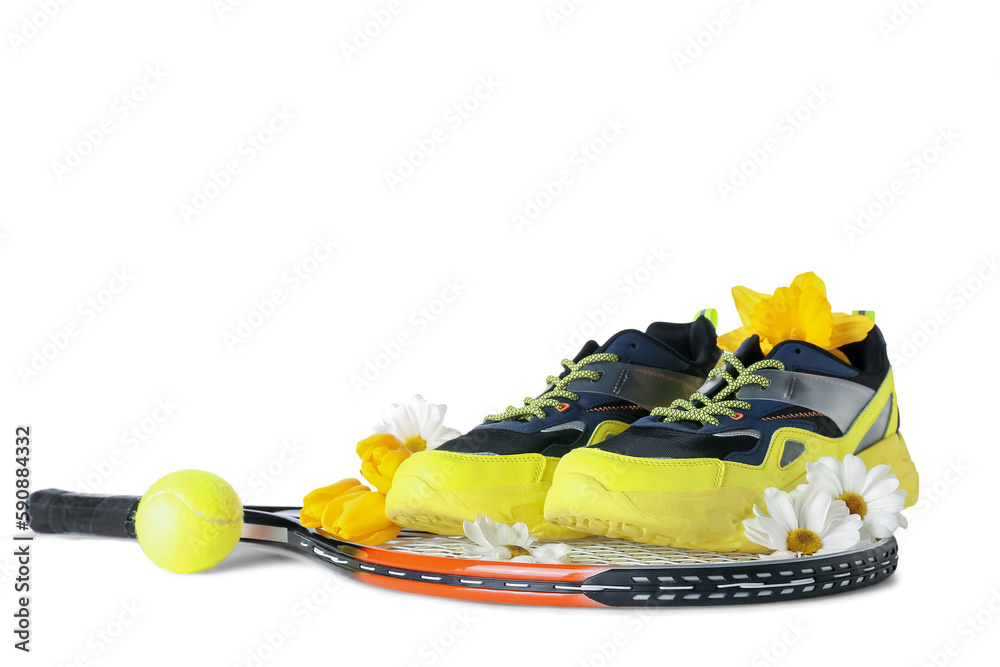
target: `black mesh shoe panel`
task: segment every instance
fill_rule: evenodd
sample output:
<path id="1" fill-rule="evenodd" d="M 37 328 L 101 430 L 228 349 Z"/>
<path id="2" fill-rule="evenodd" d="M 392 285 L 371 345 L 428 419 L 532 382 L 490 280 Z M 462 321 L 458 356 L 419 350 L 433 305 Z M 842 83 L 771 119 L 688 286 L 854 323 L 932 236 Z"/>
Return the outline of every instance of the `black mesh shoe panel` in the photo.
<path id="1" fill-rule="evenodd" d="M 478 428 L 438 446 L 437 450 L 461 453 L 506 455 L 538 453 L 553 445 L 568 445 L 578 440 L 581 434 L 580 430 L 572 428 L 549 431 L 521 432 L 498 428 Z"/>
<path id="2" fill-rule="evenodd" d="M 622 420 L 630 423 L 638 418 L 647 416 L 651 413 L 645 408 L 629 401 L 617 400 L 613 400 L 584 409 L 587 413 L 599 413 L 603 415 L 608 419 L 620 419 L 624 416 Z M 631 416 L 631 420 L 627 419 Z"/>
<path id="3" fill-rule="evenodd" d="M 714 458 L 723 459 L 730 454 L 749 451 L 756 446 L 758 439 L 755 435 L 714 436 L 657 427 L 637 427 L 633 426 L 621 435 L 611 437 L 593 447 L 626 456 L 644 458 Z"/>
<path id="4" fill-rule="evenodd" d="M 833 420 L 821 413 L 797 406 L 788 406 L 768 414 L 759 419 L 763 422 L 783 422 L 788 420 L 805 421 L 814 425 L 816 433 L 825 437 L 838 438 L 843 436 L 842 432 Z"/>

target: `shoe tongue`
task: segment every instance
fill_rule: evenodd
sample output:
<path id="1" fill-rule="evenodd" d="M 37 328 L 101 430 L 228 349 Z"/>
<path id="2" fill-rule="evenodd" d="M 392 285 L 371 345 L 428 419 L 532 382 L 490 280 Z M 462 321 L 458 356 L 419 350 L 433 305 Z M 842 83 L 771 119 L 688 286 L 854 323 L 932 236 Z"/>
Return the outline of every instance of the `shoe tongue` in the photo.
<path id="1" fill-rule="evenodd" d="M 752 335 L 743 341 L 734 354 L 746 367 L 766 358 L 761 349 L 758 335 Z M 722 379 L 718 377 L 709 381 L 698 391 L 713 399 L 727 385 Z M 701 422 L 690 420 L 681 420 L 674 423 L 696 430 L 704 427 Z M 724 368 L 729 374 L 735 377 L 737 373 L 735 368 L 727 363 Z"/>
<path id="2" fill-rule="evenodd" d="M 743 341 L 734 353 L 734 354 L 742 363 L 745 367 L 762 360 L 766 358 L 761 348 L 759 336 L 754 334 Z M 710 390 L 706 392 L 706 395 L 714 397 L 725 385 L 720 382 Z M 734 377 L 738 374 L 735 368 L 730 364 L 725 364 L 725 370 Z"/>
<path id="3" fill-rule="evenodd" d="M 754 334 L 743 341 L 734 354 L 746 367 L 766 358 L 761 348 L 760 343 L 759 336 Z"/>
<path id="4" fill-rule="evenodd" d="M 578 362 L 585 357 L 597 351 L 599 347 L 597 342 L 593 340 L 588 340 L 582 347 L 573 359 L 574 362 Z"/>
<path id="5" fill-rule="evenodd" d="M 630 363 L 634 361 L 637 353 L 641 353 L 647 357 L 666 346 L 647 334 L 637 330 L 628 329 L 618 332 L 602 345 L 592 352 L 605 352 L 617 355 L 621 362 Z"/>

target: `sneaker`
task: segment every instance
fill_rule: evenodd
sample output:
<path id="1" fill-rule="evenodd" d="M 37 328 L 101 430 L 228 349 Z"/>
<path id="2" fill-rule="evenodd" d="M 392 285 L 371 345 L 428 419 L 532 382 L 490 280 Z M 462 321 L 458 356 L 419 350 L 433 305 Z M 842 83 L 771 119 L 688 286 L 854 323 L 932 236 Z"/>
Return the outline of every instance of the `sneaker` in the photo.
<path id="1" fill-rule="evenodd" d="M 918 475 L 899 430 L 899 411 L 884 339 L 877 326 L 863 340 L 838 348 L 848 361 L 812 344 L 794 340 L 779 342 L 765 357 L 756 334 L 747 338 L 734 354 L 724 353 L 721 366 L 689 401 L 678 401 L 633 424 L 628 431 L 587 448 L 570 452 L 560 463 L 545 505 L 545 518 L 552 523 L 588 533 L 690 549 L 751 552 L 767 551 L 745 539 L 742 520 L 751 516 L 754 503 L 763 507 L 763 490 L 772 486 L 789 492 L 805 481 L 806 464 L 827 455 L 841 459 L 850 452 L 859 456 L 868 468 L 888 463 L 907 493 L 906 507 L 917 501 Z"/>
<path id="2" fill-rule="evenodd" d="M 565 539 L 584 535 L 576 530 L 550 524 L 543 519 L 544 500 L 561 457 L 576 449 L 593 447 L 651 412 L 652 408 L 688 394 L 702 384 L 721 354 L 716 344 L 715 311 L 702 311 L 691 324 L 654 323 L 644 332 L 634 330 L 621 331 L 603 345 L 587 342 L 573 360 L 563 360 L 564 371 L 558 376 L 548 376 L 546 390 L 536 398 L 526 398 L 523 406 L 507 408 L 504 412 L 487 416 L 483 424 L 435 449 L 414 454 L 399 467 L 387 497 L 386 512 L 390 520 L 404 527 L 449 535 L 462 535 L 462 524 L 482 513 L 504 523 L 524 522 L 533 536 L 548 539 Z"/>

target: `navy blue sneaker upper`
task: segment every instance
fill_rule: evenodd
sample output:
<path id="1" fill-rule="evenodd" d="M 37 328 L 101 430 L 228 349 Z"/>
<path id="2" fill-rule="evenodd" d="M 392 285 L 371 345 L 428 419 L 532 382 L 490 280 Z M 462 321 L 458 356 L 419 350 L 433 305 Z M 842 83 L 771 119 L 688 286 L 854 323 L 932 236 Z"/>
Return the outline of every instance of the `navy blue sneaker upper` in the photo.
<path id="1" fill-rule="evenodd" d="M 785 368 L 757 370 L 756 374 L 768 378 L 767 388 L 757 384 L 742 386 L 734 396 L 751 406 L 730 416 L 718 415 L 718 425 L 693 420 L 665 421 L 659 415 L 639 419 L 625 432 L 607 439 L 594 447 L 626 456 L 646 458 L 714 458 L 754 465 L 762 465 L 775 430 L 790 426 L 833 438 L 844 436 L 859 413 L 868 403 L 887 377 L 890 367 L 882 333 L 874 326 L 865 340 L 840 348 L 852 363 L 846 363 L 827 351 L 803 341 L 787 341 L 777 344 L 765 358 L 756 335 L 747 338 L 734 355 L 746 367 L 764 359 L 778 360 Z M 711 398 L 724 389 L 726 382 L 719 376 L 704 384 L 699 392 Z M 892 406 L 888 406 L 871 430 L 874 434 L 883 432 Z M 727 364 L 725 369 L 734 375 L 733 368 Z"/>
<path id="2" fill-rule="evenodd" d="M 572 361 L 576 364 L 596 355 L 615 355 L 616 361 L 604 357 L 581 366 L 593 377 L 571 379 L 563 389 L 579 398 L 559 398 L 556 405 L 540 408 L 541 417 L 530 415 L 489 420 L 461 436 L 443 444 L 438 450 L 480 454 L 506 455 L 534 453 L 558 457 L 577 447 L 589 444 L 597 427 L 608 420 L 630 424 L 648 415 L 653 408 L 670 404 L 674 399 L 688 396 L 701 385 L 722 354 L 716 346 L 716 331 L 710 320 L 699 316 L 694 322 L 682 324 L 654 323 L 645 331 L 623 330 L 601 345 L 589 340 Z M 568 367 L 559 377 L 562 381 L 572 373 Z M 551 383 L 541 396 L 545 396 L 555 386 Z"/>

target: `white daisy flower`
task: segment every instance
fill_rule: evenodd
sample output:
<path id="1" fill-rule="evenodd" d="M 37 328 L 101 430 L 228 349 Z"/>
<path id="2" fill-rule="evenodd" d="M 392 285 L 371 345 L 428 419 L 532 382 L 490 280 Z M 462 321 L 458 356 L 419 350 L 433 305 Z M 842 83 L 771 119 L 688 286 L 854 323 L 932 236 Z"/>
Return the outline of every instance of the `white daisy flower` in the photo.
<path id="1" fill-rule="evenodd" d="M 479 514 L 475 522 L 463 521 L 463 528 L 465 535 L 476 544 L 462 546 L 467 558 L 528 563 L 565 564 L 571 562 L 568 554 L 571 548 L 565 544 L 553 543 L 535 546 L 536 538 L 530 535 L 525 523 L 520 522 L 510 525 L 498 522 L 485 515 Z"/>
<path id="2" fill-rule="evenodd" d="M 845 503 L 821 492 L 789 494 L 772 487 L 764 491 L 767 514 L 754 504 L 754 518 L 744 520 L 745 535 L 748 540 L 774 550 L 774 553 L 761 557 L 778 559 L 827 554 L 846 550 L 856 547 L 860 541 L 861 518 L 850 513 Z"/>
<path id="3" fill-rule="evenodd" d="M 375 433 L 390 433 L 400 439 L 411 452 L 417 452 L 429 448 L 434 448 L 447 441 L 461 435 L 460 431 L 443 426 L 447 405 L 429 403 L 421 395 L 415 395 L 405 404 L 393 404 L 381 414 L 381 422 L 374 427 Z"/>
<path id="4" fill-rule="evenodd" d="M 870 541 L 890 537 L 898 527 L 907 527 L 906 519 L 902 515 L 907 493 L 902 489 L 898 489 L 899 481 L 895 474 L 890 472 L 890 465 L 880 464 L 868 471 L 862 459 L 852 454 L 847 454 L 842 462 L 833 457 L 822 457 L 815 463 L 807 463 L 807 483 L 804 493 L 822 491 L 837 499 L 844 501 L 852 514 L 862 517 L 863 525 L 861 531 L 861 541 Z"/>

